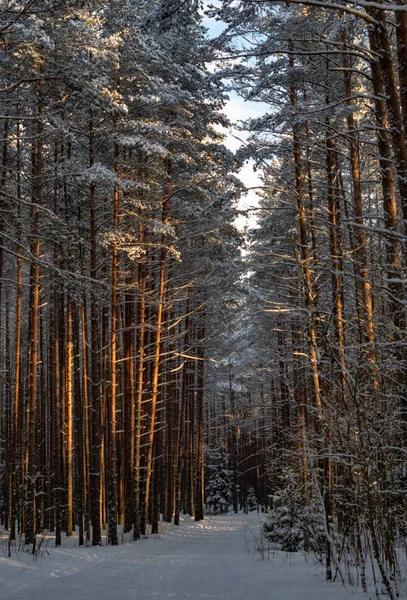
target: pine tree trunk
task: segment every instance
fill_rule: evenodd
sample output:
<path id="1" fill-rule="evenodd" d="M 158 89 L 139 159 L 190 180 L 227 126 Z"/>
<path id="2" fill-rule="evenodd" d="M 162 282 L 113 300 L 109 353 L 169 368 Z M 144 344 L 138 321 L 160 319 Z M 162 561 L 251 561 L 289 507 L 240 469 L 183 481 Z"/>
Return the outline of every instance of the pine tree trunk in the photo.
<path id="1" fill-rule="evenodd" d="M 90 486 L 91 508 L 92 545 L 101 545 L 101 539 L 101 432 L 101 407 L 100 384 L 99 355 L 99 311 L 95 293 L 92 293 L 91 300 L 91 403 L 92 410 L 91 427 L 91 467 Z M 96 235 L 96 187 L 93 181 L 90 185 L 90 272 L 92 280 L 97 281 L 97 258 Z M 89 158 L 90 166 L 94 165 L 95 159 L 94 130 L 93 115 L 91 114 L 89 125 Z"/>
<path id="2" fill-rule="evenodd" d="M 187 359 L 184 358 L 182 373 L 181 409 L 178 430 L 177 466 L 175 480 L 175 497 L 174 520 L 174 525 L 179 525 L 181 508 L 183 476 L 182 469 L 185 458 L 185 425 L 187 410 Z M 190 304 L 190 297 L 191 291 L 189 286 L 188 289 L 185 310 L 185 317 L 183 347 L 183 355 L 186 355 L 189 342 Z"/>
<path id="3" fill-rule="evenodd" d="M 16 309 L 15 352 L 15 362 L 14 385 L 13 394 L 14 398 L 13 407 L 13 437 L 10 488 L 12 491 L 10 509 L 10 541 L 16 540 L 16 530 L 17 504 L 19 496 L 18 491 L 20 484 L 20 474 L 21 450 L 19 442 L 20 422 L 21 388 L 21 367 L 22 337 L 22 308 L 23 286 L 23 272 L 22 249 L 20 244 L 18 248 L 17 265 L 17 286 Z M 17 189 L 18 211 L 18 223 L 21 228 L 21 153 L 20 130 L 20 125 L 18 122 L 16 126 L 17 148 Z M 18 235 L 20 240 L 21 234 Z"/>
<path id="4" fill-rule="evenodd" d="M 167 234 L 163 233 L 161 240 L 161 249 L 159 273 L 158 295 L 157 299 L 156 332 L 154 347 L 154 356 L 152 372 L 152 378 L 150 412 L 150 420 L 148 430 L 148 436 L 146 456 L 146 471 L 144 501 L 144 508 L 145 522 L 147 522 L 147 516 L 149 508 L 150 494 L 150 485 L 153 466 L 153 457 L 154 439 L 156 419 L 156 408 L 157 404 L 161 351 L 161 344 L 165 290 L 167 245 Z M 171 192 L 172 148 L 167 162 L 167 192 L 162 204 L 162 223 L 164 228 L 168 225 L 169 219 L 169 211 Z"/>
<path id="5" fill-rule="evenodd" d="M 88 335 L 87 330 L 88 318 L 86 298 L 84 296 L 81 309 L 81 338 L 82 360 L 82 393 L 83 397 L 84 439 L 84 507 L 85 534 L 87 543 L 91 541 L 90 520 L 91 507 L 90 502 L 90 489 L 89 485 L 90 479 L 90 461 L 91 457 L 90 448 L 90 436 L 91 410 L 90 400 L 91 394 L 89 374 L 89 368 Z"/>
<path id="6" fill-rule="evenodd" d="M 134 494 L 135 490 L 134 481 L 135 455 L 135 385 L 134 338 L 134 302 L 132 293 L 128 292 L 125 296 L 124 321 L 124 332 L 123 336 L 124 348 L 124 430 L 125 447 L 124 470 L 125 509 L 124 532 L 130 532 L 133 525 L 135 517 L 134 512 Z M 131 272 L 128 278 L 129 289 L 135 273 Z"/>
<path id="7" fill-rule="evenodd" d="M 73 329 L 72 306 L 71 298 L 68 295 L 67 302 L 67 315 L 66 338 L 66 366 L 65 383 L 66 387 L 65 392 L 66 398 L 65 402 L 66 406 L 66 457 L 67 485 L 67 526 L 66 533 L 68 537 L 72 536 L 73 530 L 73 437 Z"/>
<path id="8" fill-rule="evenodd" d="M 312 372 L 314 403 L 317 410 L 317 421 L 321 418 L 322 412 L 321 391 L 317 351 L 317 339 L 315 323 L 315 314 L 316 310 L 313 292 L 312 276 L 309 261 L 309 257 L 307 233 L 307 221 L 304 200 L 304 188 L 301 152 L 300 132 L 298 124 L 293 124 L 293 149 L 295 169 L 295 182 L 297 201 L 299 240 L 298 247 L 299 255 L 305 290 L 305 299 L 308 317 L 308 332 L 309 354 Z M 290 103 L 293 108 L 297 105 L 297 94 L 294 84 L 290 85 Z M 289 61 L 290 69 L 294 68 L 294 61 L 290 55 Z"/>
<path id="9" fill-rule="evenodd" d="M 145 260 L 139 265 L 138 276 L 139 300 L 138 305 L 137 326 L 138 330 L 137 339 L 137 387 L 135 423 L 134 475 L 134 520 L 133 539 L 138 540 L 143 531 L 145 521 L 141 514 L 141 439 L 143 408 L 143 397 L 145 378 L 145 360 L 146 332 L 145 328 L 146 320 L 146 288 L 147 272 Z M 140 219 L 138 237 L 138 242 L 142 248 L 145 241 L 144 232 L 144 226 L 142 220 L 142 215 L 140 210 Z"/>
<path id="10" fill-rule="evenodd" d="M 32 144 L 32 234 L 31 250 L 32 258 L 30 276 L 31 297 L 30 302 L 31 313 L 30 318 L 30 327 L 28 384 L 27 429 L 28 437 L 27 456 L 27 499 L 25 529 L 25 542 L 32 545 L 32 552 L 35 553 L 35 546 L 37 525 L 36 512 L 36 489 L 38 473 L 37 420 L 37 397 L 39 350 L 39 317 L 40 295 L 40 273 L 41 243 L 39 226 L 40 222 L 39 207 L 41 205 L 42 189 L 43 151 L 43 136 L 42 107 L 40 102 L 38 108 L 38 118 L 35 138 Z"/>
<path id="11" fill-rule="evenodd" d="M 111 284 L 112 288 L 111 307 L 111 341 L 110 345 L 111 361 L 111 386 L 109 403 L 108 418 L 109 445 L 108 504 L 109 539 L 110 545 L 117 545 L 118 541 L 117 536 L 117 450 L 116 427 L 116 414 L 118 383 L 118 322 L 119 318 L 118 287 L 118 280 L 120 261 L 118 244 L 115 239 L 113 243 L 112 268 L 112 280 Z M 114 232 L 117 232 L 119 217 L 119 188 L 116 182 L 114 191 L 113 210 L 113 222 Z M 118 159 L 118 147 L 115 143 L 114 155 L 115 153 L 115 171 L 117 177 L 118 173 L 117 161 Z"/>

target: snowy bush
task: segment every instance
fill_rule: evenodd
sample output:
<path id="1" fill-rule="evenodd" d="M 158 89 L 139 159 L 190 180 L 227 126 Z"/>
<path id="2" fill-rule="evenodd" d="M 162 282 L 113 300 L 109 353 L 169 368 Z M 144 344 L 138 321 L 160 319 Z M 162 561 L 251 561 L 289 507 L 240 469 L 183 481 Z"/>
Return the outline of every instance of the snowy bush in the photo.
<path id="1" fill-rule="evenodd" d="M 288 552 L 296 552 L 301 548 L 304 537 L 303 531 L 291 507 L 283 505 L 272 511 L 264 525 L 264 531 L 267 538 L 270 543 L 280 546 L 281 550 Z"/>
<path id="2" fill-rule="evenodd" d="M 300 510 L 298 517 L 301 522 L 304 535 L 304 549 L 314 553 L 318 559 L 322 561 L 326 554 L 328 541 L 325 528 L 324 517 L 318 503 L 311 501 L 311 503 Z M 333 525 L 330 521 L 330 528 L 333 529 Z M 335 537 L 332 531 L 331 537 Z"/>
<path id="3" fill-rule="evenodd" d="M 328 538 L 326 532 L 324 517 L 319 503 L 315 501 L 311 501 L 308 505 L 300 507 L 295 504 L 289 503 L 284 504 L 272 511 L 264 525 L 264 532 L 269 542 L 278 546 L 284 551 L 289 552 L 295 552 L 302 549 L 308 552 L 313 552 L 320 562 L 325 558 L 328 545 Z M 335 526 L 331 517 L 329 521 L 330 537 L 334 541 L 338 552 L 340 544 Z"/>

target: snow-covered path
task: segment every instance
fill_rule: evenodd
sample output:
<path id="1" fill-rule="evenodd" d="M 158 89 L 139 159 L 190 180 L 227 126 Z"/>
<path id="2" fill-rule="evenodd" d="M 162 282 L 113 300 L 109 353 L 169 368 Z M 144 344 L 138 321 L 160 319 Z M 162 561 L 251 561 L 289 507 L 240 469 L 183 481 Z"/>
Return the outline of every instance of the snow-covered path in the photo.
<path id="1" fill-rule="evenodd" d="M 246 539 L 250 540 L 258 524 L 255 516 L 229 515 L 210 517 L 203 523 L 195 523 L 189 519 L 184 519 L 180 527 L 171 526 L 158 537 L 113 548 L 107 546 L 94 548 L 49 548 L 49 553 L 35 562 L 26 553 L 10 559 L 0 555 L 0 600 L 123 600 L 130 599 L 147 600 L 182 599 L 201 600 L 340 600 L 366 598 L 361 592 L 347 591 L 339 584 L 329 584 L 318 574 L 322 571 L 312 563 L 307 564 L 301 554 L 288 555 L 279 552 L 268 561 L 261 561 L 248 556 Z"/>

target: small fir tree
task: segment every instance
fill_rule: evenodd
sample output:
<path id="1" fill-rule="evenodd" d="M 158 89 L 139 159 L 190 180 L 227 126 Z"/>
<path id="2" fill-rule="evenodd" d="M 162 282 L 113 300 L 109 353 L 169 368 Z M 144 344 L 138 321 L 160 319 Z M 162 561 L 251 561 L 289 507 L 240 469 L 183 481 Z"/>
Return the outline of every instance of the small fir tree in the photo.
<path id="1" fill-rule="evenodd" d="M 211 461 L 209 468 L 212 472 L 206 487 L 206 504 L 213 507 L 214 514 L 219 510 L 220 513 L 227 512 L 228 508 L 232 501 L 233 493 L 233 473 L 228 467 L 228 459 L 225 447 L 222 441 L 218 445 L 210 455 Z"/>
<path id="2" fill-rule="evenodd" d="M 264 532 L 268 540 L 271 544 L 280 546 L 281 550 L 285 552 L 297 552 L 302 546 L 304 535 L 300 524 L 296 514 L 292 507 L 288 505 L 284 505 L 276 508 L 269 516 L 264 525 Z"/>
<path id="3" fill-rule="evenodd" d="M 255 491 L 253 487 L 250 487 L 247 494 L 246 503 L 248 511 L 253 511 L 257 509 L 258 505 L 258 503 Z"/>

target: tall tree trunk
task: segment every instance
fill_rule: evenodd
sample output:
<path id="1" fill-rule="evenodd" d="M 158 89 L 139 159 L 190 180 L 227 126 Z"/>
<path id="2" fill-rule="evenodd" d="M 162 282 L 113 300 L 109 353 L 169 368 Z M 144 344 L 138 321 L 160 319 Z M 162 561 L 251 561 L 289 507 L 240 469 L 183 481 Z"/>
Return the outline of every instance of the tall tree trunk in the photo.
<path id="1" fill-rule="evenodd" d="M 25 533 L 25 542 L 32 545 L 32 552 L 35 553 L 35 546 L 37 522 L 36 517 L 36 489 L 38 473 L 37 430 L 37 403 L 39 328 L 40 284 L 40 267 L 39 263 L 41 256 L 40 221 L 39 209 L 42 195 L 43 157 L 43 138 L 44 128 L 42 118 L 42 105 L 39 101 L 37 112 L 38 117 L 35 137 L 32 146 L 32 232 L 31 251 L 32 259 L 30 275 L 31 298 L 30 303 L 31 310 L 30 321 L 30 334 L 29 351 L 30 355 L 28 377 L 28 444 L 27 451 L 28 455 L 27 464 L 27 488 L 28 492 L 26 512 Z"/>
<path id="2" fill-rule="evenodd" d="M 79 545 L 84 545 L 86 504 L 87 470 L 86 455 L 85 436 L 87 419 L 86 415 L 87 407 L 84 400 L 86 392 L 82 385 L 84 382 L 81 369 L 81 361 L 84 365 L 85 360 L 85 356 L 81 356 L 81 334 L 80 329 L 81 313 L 82 307 L 75 302 L 72 307 L 73 319 L 74 359 L 73 363 L 74 369 L 75 429 L 75 439 L 76 443 L 74 447 L 76 451 L 74 455 L 76 467 L 75 471 L 76 475 L 75 492 L 77 522 L 79 529 Z"/>
<path id="3" fill-rule="evenodd" d="M 307 222 L 304 199 L 304 183 L 301 150 L 300 132 L 298 124 L 294 123 L 293 128 L 293 148 L 295 171 L 295 185 L 297 201 L 299 240 L 298 246 L 300 262 L 303 278 L 305 290 L 305 299 L 308 317 L 308 330 L 309 354 L 312 372 L 314 403 L 317 410 L 318 419 L 320 418 L 322 405 L 321 396 L 321 390 L 318 361 L 317 348 L 317 337 L 315 323 L 315 314 L 316 310 L 313 292 L 312 275 L 310 267 L 307 233 Z M 293 108 L 297 105 L 297 93 L 294 84 L 290 84 L 290 103 Z M 294 69 L 294 61 L 291 55 L 289 61 L 290 68 Z"/>
<path id="4" fill-rule="evenodd" d="M 92 411 L 91 428 L 92 432 L 91 455 L 91 468 L 90 485 L 91 507 L 92 541 L 92 545 L 101 545 L 101 440 L 101 404 L 99 358 L 99 313 L 97 299 L 94 291 L 91 297 L 91 395 Z M 96 214 L 96 186 L 93 181 L 90 185 L 90 268 L 91 277 L 96 283 L 97 277 Z M 95 164 L 94 120 L 91 112 L 89 124 L 89 162 L 91 167 Z"/>
<path id="5" fill-rule="evenodd" d="M 197 349 L 197 357 L 198 359 L 196 384 L 197 388 L 196 395 L 196 426 L 197 430 L 196 443 L 196 465 L 195 488 L 195 521 L 199 521 L 204 519 L 204 438 L 203 434 L 204 424 L 204 415 L 203 411 L 204 399 L 204 390 L 205 346 L 204 348 L 206 331 L 205 326 L 205 311 L 201 316 L 201 326 Z"/>
<path id="6" fill-rule="evenodd" d="M 407 234 L 407 147 L 400 103 L 400 96 L 399 89 L 386 22 L 385 11 L 374 7 L 368 7 L 365 11 L 375 19 L 377 25 L 369 28 L 369 41 L 371 50 L 375 57 L 371 63 L 373 83 L 378 79 L 375 74 L 376 64 L 376 59 L 381 71 L 379 84 L 382 80 L 385 93 L 388 117 L 390 125 L 389 131 L 392 143 L 399 187 L 404 225 L 404 230 Z M 403 100 L 407 97 L 405 90 L 403 90 Z M 400 38 L 402 30 L 398 28 Z M 399 45 L 399 53 L 402 51 Z"/>
<path id="7" fill-rule="evenodd" d="M 337 358 L 340 366 L 341 388 L 341 398 L 342 406 L 346 407 L 347 370 L 345 354 L 344 304 L 343 285 L 342 279 L 343 263 L 342 252 L 340 240 L 340 208 L 337 191 L 339 179 L 335 149 L 333 144 L 329 127 L 329 123 L 327 123 L 326 142 L 327 164 L 328 194 L 329 227 L 330 233 L 330 247 L 332 266 L 332 297 L 335 325 L 335 330 L 337 345 Z"/>
<path id="8" fill-rule="evenodd" d="M 185 317 L 183 347 L 183 355 L 182 380 L 181 409 L 178 430 L 178 438 L 177 465 L 175 483 L 175 501 L 174 524 L 179 526 L 181 509 L 183 477 L 182 468 L 185 457 L 185 425 L 187 410 L 187 402 L 188 398 L 187 391 L 187 367 L 188 361 L 185 357 L 189 343 L 190 313 L 190 297 L 191 291 L 189 286 L 188 289 L 185 310 Z"/>
<path id="9" fill-rule="evenodd" d="M 17 265 L 17 286 L 16 309 L 15 353 L 15 359 L 13 416 L 13 433 L 12 456 L 10 488 L 12 491 L 10 509 L 10 541 L 16 540 L 16 525 L 17 511 L 18 491 L 20 480 L 20 474 L 21 448 L 19 442 L 20 418 L 21 383 L 22 317 L 23 277 L 23 272 L 22 249 L 20 244 L 18 248 Z M 17 150 L 17 189 L 18 211 L 18 226 L 21 227 L 21 140 L 20 135 L 21 127 L 19 122 L 16 126 Z M 18 238 L 21 239 L 21 233 L 19 232 Z"/>
<path id="10" fill-rule="evenodd" d="M 135 439 L 135 369 L 134 352 L 135 348 L 134 331 L 134 299 L 131 290 L 131 285 L 134 275 L 134 271 L 129 267 L 130 271 L 128 275 L 127 281 L 129 289 L 125 296 L 124 321 L 124 332 L 123 336 L 124 348 L 124 418 L 125 462 L 124 466 L 125 500 L 125 511 L 124 532 L 130 532 L 134 522 L 134 495 Z"/>
<path id="11" fill-rule="evenodd" d="M 66 416 L 66 454 L 67 460 L 66 464 L 67 476 L 67 526 L 66 533 L 68 537 L 72 536 L 73 530 L 73 435 L 73 326 L 72 303 L 70 296 L 67 297 L 67 312 L 66 316 L 67 320 L 66 333 L 66 372 L 65 376 Z"/>
<path id="12" fill-rule="evenodd" d="M 118 243 L 116 239 L 113 241 L 112 264 L 112 280 L 111 284 L 112 288 L 111 307 L 111 341 L 110 345 L 111 361 L 111 386 L 109 403 L 108 418 L 109 446 L 108 505 L 109 541 L 111 545 L 117 545 L 118 541 L 117 536 L 117 450 L 116 427 L 116 413 L 118 386 L 118 330 L 119 312 L 118 281 L 120 262 Z M 114 232 L 116 235 L 119 221 L 119 188 L 117 182 L 114 189 L 113 210 L 113 224 Z M 118 175 L 118 147 L 115 143 L 114 153 L 115 157 L 115 168 L 116 178 Z"/>
<path id="13" fill-rule="evenodd" d="M 167 234 L 164 232 L 161 239 L 161 245 L 158 292 L 157 300 L 156 331 L 154 346 L 154 356 L 152 372 L 152 378 L 150 412 L 150 421 L 148 429 L 148 437 L 146 455 L 146 472 L 144 502 L 144 513 L 146 522 L 149 507 L 150 493 L 150 485 L 152 470 L 154 439 L 156 419 L 156 409 L 159 390 L 158 391 L 161 352 L 161 343 L 163 320 L 164 299 L 165 295 L 167 248 Z M 169 221 L 169 210 L 171 194 L 172 149 L 171 147 L 169 156 L 167 160 L 167 189 L 165 197 L 162 204 L 162 223 L 164 227 L 164 231 Z"/>
<path id="14" fill-rule="evenodd" d="M 90 525 L 90 515 L 91 511 L 90 500 L 90 490 L 89 486 L 90 476 L 90 438 L 91 408 L 90 401 L 91 393 L 89 375 L 89 363 L 88 340 L 87 326 L 88 322 L 88 318 L 86 298 L 84 296 L 81 311 L 81 338 L 82 360 L 82 384 L 84 428 L 84 485 L 84 515 L 86 540 L 88 544 L 91 538 Z"/>

